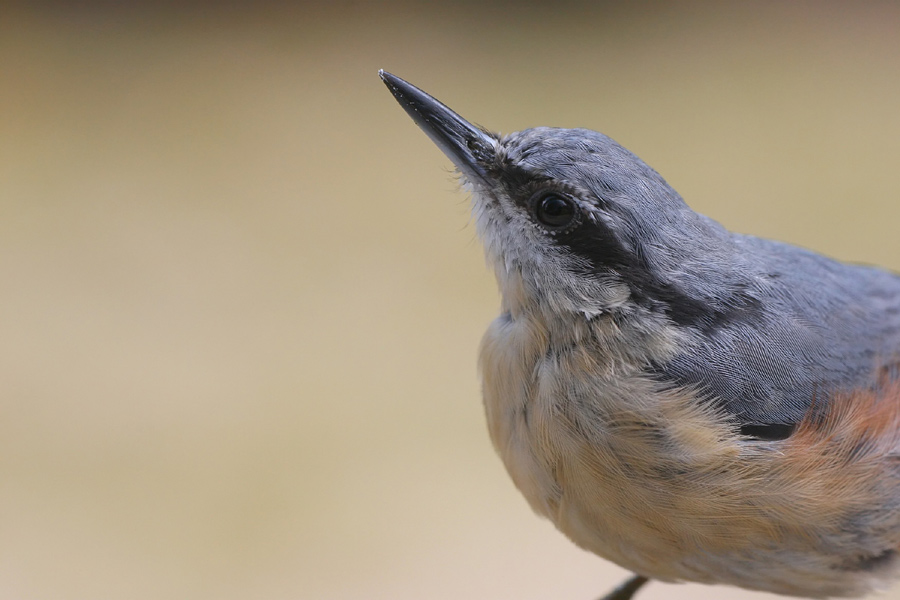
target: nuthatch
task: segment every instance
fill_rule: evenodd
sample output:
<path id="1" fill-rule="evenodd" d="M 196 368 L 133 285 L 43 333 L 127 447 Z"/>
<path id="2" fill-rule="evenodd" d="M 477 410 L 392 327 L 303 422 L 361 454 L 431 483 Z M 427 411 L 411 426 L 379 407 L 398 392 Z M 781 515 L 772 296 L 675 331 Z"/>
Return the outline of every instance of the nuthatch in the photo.
<path id="1" fill-rule="evenodd" d="M 501 315 L 489 326 L 481 347 L 480 368 L 490 436 L 514 482 L 536 512 L 548 518 L 575 543 L 634 572 L 637 576 L 609 598 L 627 598 L 647 579 L 723 584 L 804 597 L 858 596 L 884 585 L 898 572 L 900 522 L 900 277 L 881 269 L 844 264 L 794 246 L 730 232 L 711 219 L 692 211 L 659 174 L 610 138 L 590 130 L 539 127 L 501 136 L 472 125 L 440 102 L 396 76 L 381 71 L 381 78 L 408 114 L 456 165 L 473 197 L 474 218 L 502 295 Z"/>

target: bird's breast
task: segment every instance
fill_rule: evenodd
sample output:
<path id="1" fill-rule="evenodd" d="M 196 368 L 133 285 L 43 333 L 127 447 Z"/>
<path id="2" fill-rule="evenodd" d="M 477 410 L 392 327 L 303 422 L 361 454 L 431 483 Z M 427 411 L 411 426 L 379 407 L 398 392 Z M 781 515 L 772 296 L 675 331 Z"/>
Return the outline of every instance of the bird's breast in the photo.
<path id="1" fill-rule="evenodd" d="M 484 336 L 480 359 L 484 400 L 491 438 L 514 482 L 536 512 L 549 518 L 578 545 L 639 573 L 658 579 L 728 583 L 794 595 L 847 595 L 868 589 L 880 575 L 854 568 L 899 546 L 900 517 L 894 508 L 885 507 L 885 489 L 900 490 L 896 472 L 891 486 L 884 484 L 886 464 L 896 461 L 894 448 L 853 439 L 829 447 L 835 436 L 810 425 L 783 442 L 759 442 L 741 437 L 730 418 L 691 390 L 666 388 L 607 348 L 607 355 L 590 342 L 554 347 L 552 331 L 538 319 L 499 317 Z M 853 545 L 846 541 L 849 528 L 859 527 L 859 519 L 892 520 L 894 529 Z M 853 494 L 830 496 L 836 486 L 853 488 Z M 860 444 L 872 451 L 865 457 L 859 455 Z"/>

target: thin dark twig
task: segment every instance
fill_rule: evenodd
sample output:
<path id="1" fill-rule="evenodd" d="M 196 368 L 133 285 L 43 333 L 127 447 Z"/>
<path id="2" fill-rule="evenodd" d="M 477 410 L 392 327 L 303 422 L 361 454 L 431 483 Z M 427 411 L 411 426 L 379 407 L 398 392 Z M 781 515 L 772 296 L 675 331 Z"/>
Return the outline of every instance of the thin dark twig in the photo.
<path id="1" fill-rule="evenodd" d="M 598 600 L 631 600 L 633 596 L 644 584 L 648 582 L 648 578 L 640 575 L 634 575 L 608 594 Z"/>

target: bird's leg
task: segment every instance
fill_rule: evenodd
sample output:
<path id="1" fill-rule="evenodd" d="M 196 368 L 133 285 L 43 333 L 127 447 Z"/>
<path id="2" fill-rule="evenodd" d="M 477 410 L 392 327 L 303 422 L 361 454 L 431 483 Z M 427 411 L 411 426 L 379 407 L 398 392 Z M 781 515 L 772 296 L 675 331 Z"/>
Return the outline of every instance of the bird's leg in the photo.
<path id="1" fill-rule="evenodd" d="M 617 587 L 608 594 L 598 600 L 631 600 L 633 596 L 649 579 L 640 575 L 634 575 Z"/>

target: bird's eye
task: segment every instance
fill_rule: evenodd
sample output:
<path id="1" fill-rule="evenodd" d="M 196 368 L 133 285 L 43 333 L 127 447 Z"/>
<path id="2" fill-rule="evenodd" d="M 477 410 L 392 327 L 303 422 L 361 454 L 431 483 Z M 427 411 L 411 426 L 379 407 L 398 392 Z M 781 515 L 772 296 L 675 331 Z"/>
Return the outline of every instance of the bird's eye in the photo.
<path id="1" fill-rule="evenodd" d="M 551 231 L 558 231 L 568 228 L 577 223 L 578 215 L 578 207 L 572 199 L 560 194 L 552 192 L 545 192 L 535 197 L 532 204 L 534 216 L 539 223 Z"/>

